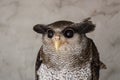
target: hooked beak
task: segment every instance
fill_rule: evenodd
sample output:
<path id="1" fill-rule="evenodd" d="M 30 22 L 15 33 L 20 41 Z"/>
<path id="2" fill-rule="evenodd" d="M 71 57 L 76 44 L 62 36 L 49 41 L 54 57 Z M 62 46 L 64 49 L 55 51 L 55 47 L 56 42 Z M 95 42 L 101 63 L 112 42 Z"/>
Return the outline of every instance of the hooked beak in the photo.
<path id="1" fill-rule="evenodd" d="M 54 45 L 56 51 L 58 51 L 62 44 L 62 41 L 60 40 L 60 36 L 55 36 L 53 41 Z"/>

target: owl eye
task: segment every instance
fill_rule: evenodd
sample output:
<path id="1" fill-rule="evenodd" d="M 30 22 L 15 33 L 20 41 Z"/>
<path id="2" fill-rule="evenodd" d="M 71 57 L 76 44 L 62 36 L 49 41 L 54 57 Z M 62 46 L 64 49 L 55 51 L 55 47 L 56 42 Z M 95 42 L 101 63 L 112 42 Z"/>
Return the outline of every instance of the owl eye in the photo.
<path id="1" fill-rule="evenodd" d="M 54 34 L 54 31 L 50 29 L 47 31 L 47 34 L 48 38 L 52 38 Z"/>
<path id="2" fill-rule="evenodd" d="M 68 38 L 72 38 L 74 35 L 74 31 L 71 29 L 67 30 L 64 31 L 64 36 Z"/>

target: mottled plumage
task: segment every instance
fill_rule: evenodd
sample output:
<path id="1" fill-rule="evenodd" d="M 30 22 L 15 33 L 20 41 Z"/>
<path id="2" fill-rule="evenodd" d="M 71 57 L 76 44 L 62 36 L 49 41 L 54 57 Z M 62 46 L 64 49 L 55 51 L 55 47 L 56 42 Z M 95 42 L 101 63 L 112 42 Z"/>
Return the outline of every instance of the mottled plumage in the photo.
<path id="1" fill-rule="evenodd" d="M 98 51 L 93 41 L 85 35 L 87 33 L 94 30 L 95 26 L 90 20 L 89 22 L 89 18 L 80 23 L 76 23 L 69 21 L 59 21 L 46 25 L 40 25 L 42 24 L 35 25 L 33 29 L 38 33 L 40 33 L 42 34 L 42 38 L 43 44 L 38 53 L 36 64 L 35 68 L 36 78 L 35 80 L 99 80 L 99 72 L 100 68 L 106 68 L 106 67 L 100 60 Z"/>

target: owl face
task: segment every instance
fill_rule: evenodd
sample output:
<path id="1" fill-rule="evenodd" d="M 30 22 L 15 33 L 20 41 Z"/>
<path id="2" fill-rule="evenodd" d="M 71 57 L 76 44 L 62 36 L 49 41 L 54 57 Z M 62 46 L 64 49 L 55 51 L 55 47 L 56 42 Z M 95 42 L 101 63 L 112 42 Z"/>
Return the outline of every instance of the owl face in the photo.
<path id="1" fill-rule="evenodd" d="M 85 33 L 89 32 L 93 30 L 94 30 L 95 25 L 92 24 L 91 21 L 84 21 L 80 23 L 74 23 L 70 21 L 59 21 L 46 25 L 40 25 L 42 24 L 35 25 L 33 29 L 35 30 L 33 31 L 35 31 L 42 34 L 43 44 L 47 45 L 48 46 L 50 47 L 48 48 L 55 49 L 53 50 L 58 51 L 62 49 L 68 48 L 69 48 L 69 50 L 72 45 L 76 45 L 80 44 L 80 43 L 82 39 L 82 35 L 85 35 Z"/>
<path id="2" fill-rule="evenodd" d="M 66 47 L 67 49 L 68 47 L 69 46 L 74 45 L 76 42 L 78 44 L 80 41 L 80 37 L 82 36 L 78 34 L 73 27 L 69 27 L 63 28 L 65 27 L 59 28 L 60 27 L 54 28 L 54 26 L 50 26 L 49 29 L 48 28 L 46 32 L 43 36 L 43 43 L 50 46 L 51 47 L 52 47 L 57 51 Z"/>

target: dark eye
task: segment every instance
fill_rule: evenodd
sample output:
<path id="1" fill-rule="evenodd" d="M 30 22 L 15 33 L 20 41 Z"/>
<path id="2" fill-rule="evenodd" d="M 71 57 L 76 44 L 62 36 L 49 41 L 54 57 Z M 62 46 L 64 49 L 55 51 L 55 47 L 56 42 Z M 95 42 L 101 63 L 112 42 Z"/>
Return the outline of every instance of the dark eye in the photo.
<path id="1" fill-rule="evenodd" d="M 48 30 L 47 33 L 48 38 L 52 38 L 54 34 L 54 31 L 52 30 Z"/>
<path id="2" fill-rule="evenodd" d="M 74 35 L 74 31 L 72 30 L 65 30 L 64 35 L 64 36 L 68 38 L 72 38 Z"/>

